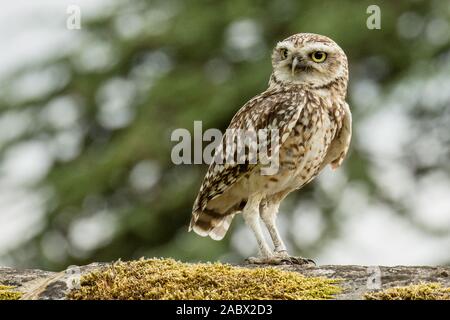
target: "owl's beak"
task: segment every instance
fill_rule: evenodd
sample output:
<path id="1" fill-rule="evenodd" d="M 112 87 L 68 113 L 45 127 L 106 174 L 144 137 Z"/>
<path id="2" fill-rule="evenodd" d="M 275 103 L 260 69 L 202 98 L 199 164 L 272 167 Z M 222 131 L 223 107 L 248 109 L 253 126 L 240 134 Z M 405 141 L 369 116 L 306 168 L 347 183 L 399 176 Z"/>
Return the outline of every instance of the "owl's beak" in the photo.
<path id="1" fill-rule="evenodd" d="M 295 71 L 300 62 L 300 59 L 298 57 L 294 57 L 292 62 L 291 71 L 293 77 L 295 75 Z"/>

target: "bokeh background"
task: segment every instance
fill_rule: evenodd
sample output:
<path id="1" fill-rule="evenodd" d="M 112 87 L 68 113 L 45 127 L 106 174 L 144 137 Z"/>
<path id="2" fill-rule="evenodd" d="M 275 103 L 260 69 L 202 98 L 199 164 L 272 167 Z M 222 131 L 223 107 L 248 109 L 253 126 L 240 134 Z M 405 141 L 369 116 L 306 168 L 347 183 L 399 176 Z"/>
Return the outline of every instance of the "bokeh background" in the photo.
<path id="1" fill-rule="evenodd" d="M 247 100 L 265 89 L 271 69 L 269 52 L 278 41 L 296 32 L 313 32 L 330 36 L 347 52 L 350 66 L 349 102 L 354 116 L 354 134 L 350 154 L 342 168 L 334 172 L 327 168 L 314 183 L 287 198 L 281 209 L 279 223 L 291 253 L 314 258 L 319 264 L 450 264 L 450 1 L 325 1 L 271 0 L 189 1 L 17 0 L 2 4 L 0 22 L 0 265 L 44 268 L 56 271 L 74 264 L 158 256 L 172 257 L 186 261 L 217 260 L 237 262 L 256 252 L 255 241 L 240 216 L 235 218 L 231 231 L 223 241 L 217 242 L 186 232 L 193 203 L 207 165 L 172 165 L 170 133 L 177 128 L 193 129 L 194 120 L 203 120 L 203 128 L 226 128 L 232 116 Z M 81 30 L 66 29 L 67 7 L 70 3 L 81 7 Z M 367 7 L 376 3 L 381 9 L 381 31 L 366 28 Z"/>

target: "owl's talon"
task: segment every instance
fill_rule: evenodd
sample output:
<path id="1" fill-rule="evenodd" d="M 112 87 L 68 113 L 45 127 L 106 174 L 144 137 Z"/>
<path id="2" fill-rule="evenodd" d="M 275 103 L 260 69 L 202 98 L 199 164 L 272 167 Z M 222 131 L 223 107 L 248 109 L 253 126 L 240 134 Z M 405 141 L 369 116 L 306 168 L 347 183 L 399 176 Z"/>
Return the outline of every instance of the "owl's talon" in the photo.
<path id="1" fill-rule="evenodd" d="M 312 259 L 297 257 L 290 256 L 286 254 L 287 255 L 277 255 L 270 257 L 250 257 L 244 260 L 247 264 L 272 265 L 305 265 L 303 266 L 311 265 L 316 266 L 316 263 Z"/>
<path id="2" fill-rule="evenodd" d="M 314 260 L 308 258 L 296 257 L 289 257 L 288 260 L 289 260 L 291 264 L 300 265 L 312 265 L 316 266 L 317 265 Z"/>
<path id="3" fill-rule="evenodd" d="M 316 266 L 316 262 L 311 259 L 299 257 L 290 256 L 287 252 L 288 251 L 282 250 L 284 251 L 280 251 L 275 254 L 275 258 L 278 258 L 280 262 L 279 264 L 304 265 L 312 265 Z"/>

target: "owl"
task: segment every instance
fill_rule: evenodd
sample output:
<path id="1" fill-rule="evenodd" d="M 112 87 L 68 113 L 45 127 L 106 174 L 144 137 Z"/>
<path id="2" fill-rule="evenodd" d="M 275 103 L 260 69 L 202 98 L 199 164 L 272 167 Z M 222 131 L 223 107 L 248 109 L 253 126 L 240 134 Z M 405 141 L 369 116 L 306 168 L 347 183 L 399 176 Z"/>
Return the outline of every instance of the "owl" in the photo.
<path id="1" fill-rule="evenodd" d="M 280 204 L 288 194 L 301 188 L 311 181 L 329 164 L 334 170 L 341 165 L 347 153 L 351 138 L 351 130 L 352 117 L 346 98 L 348 75 L 348 62 L 344 51 L 332 40 L 325 36 L 309 33 L 299 33 L 291 36 L 277 44 L 272 53 L 272 73 L 270 77 L 267 90 L 251 99 L 232 118 L 229 129 L 255 130 L 268 129 L 278 131 L 278 142 L 274 147 L 267 145 L 267 153 L 278 157 L 278 169 L 272 174 L 262 174 L 262 163 L 247 161 L 241 162 L 221 163 L 215 160 L 211 163 L 194 204 L 189 229 L 202 236 L 208 236 L 215 240 L 221 240 L 225 235 L 235 215 L 241 212 L 246 223 L 254 235 L 259 249 L 259 255 L 246 259 L 250 263 L 272 264 L 287 263 L 303 264 L 314 262 L 309 259 L 290 256 L 277 228 L 276 220 Z M 273 245 L 267 242 L 263 235 L 262 225 L 266 226 Z M 224 135 L 222 143 L 227 141 Z"/>

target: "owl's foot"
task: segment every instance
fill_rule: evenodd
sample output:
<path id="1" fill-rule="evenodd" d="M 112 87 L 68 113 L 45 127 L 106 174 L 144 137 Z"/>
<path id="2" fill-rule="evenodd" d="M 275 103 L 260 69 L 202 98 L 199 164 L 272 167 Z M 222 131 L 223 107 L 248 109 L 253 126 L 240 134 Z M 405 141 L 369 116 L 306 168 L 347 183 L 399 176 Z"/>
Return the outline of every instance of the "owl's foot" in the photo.
<path id="1" fill-rule="evenodd" d="M 289 256 L 289 257 L 283 259 L 283 263 L 285 264 L 300 265 L 307 265 L 316 266 L 316 264 L 314 260 L 308 258 L 298 257 Z"/>
<path id="2" fill-rule="evenodd" d="M 285 254 L 279 255 L 278 254 L 270 257 L 250 257 L 245 260 L 246 263 L 251 264 L 255 264 L 278 265 L 311 265 L 315 266 L 317 264 L 311 259 L 310 259 L 299 257 L 294 257 L 287 255 L 283 255 Z"/>
<path id="3" fill-rule="evenodd" d="M 286 250 L 281 250 L 283 251 L 276 252 L 274 256 L 277 259 L 281 260 L 281 264 L 303 265 L 312 265 L 316 266 L 316 262 L 311 259 L 307 258 L 290 256 L 287 252 Z"/>

